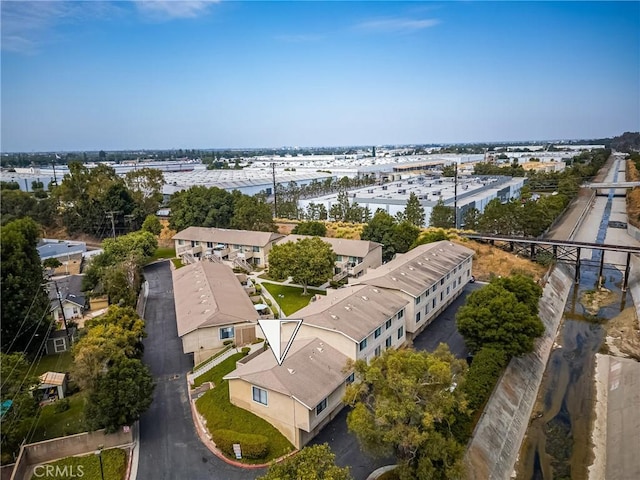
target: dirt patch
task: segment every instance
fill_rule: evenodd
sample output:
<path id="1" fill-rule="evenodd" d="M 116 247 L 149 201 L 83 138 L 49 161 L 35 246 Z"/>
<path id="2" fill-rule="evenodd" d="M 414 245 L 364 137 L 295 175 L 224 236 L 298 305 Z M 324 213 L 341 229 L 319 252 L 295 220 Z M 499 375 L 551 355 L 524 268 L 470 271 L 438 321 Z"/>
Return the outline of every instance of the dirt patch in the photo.
<path id="1" fill-rule="evenodd" d="M 620 312 L 620 314 L 608 321 L 605 326 L 606 330 L 606 337 L 605 341 L 611 355 L 635 359 L 640 361 L 640 330 L 637 313 L 635 308 L 631 306 Z"/>
<path id="2" fill-rule="evenodd" d="M 640 187 L 636 187 L 627 193 L 627 210 L 628 222 L 632 225 L 640 228 Z M 636 181 L 640 180 L 640 174 L 633 161 L 627 159 L 626 166 L 626 181 Z"/>
<path id="3" fill-rule="evenodd" d="M 515 274 L 521 274 L 529 276 L 538 281 L 545 273 L 547 268 L 528 259 L 511 254 L 493 246 L 468 240 L 458 239 L 453 240 L 477 252 L 473 260 L 473 273 L 476 279 L 482 281 L 488 281 L 497 276 L 509 276 Z"/>
<path id="4" fill-rule="evenodd" d="M 174 242 L 172 239 L 173 236 L 176 235 L 177 231 L 173 230 L 169 227 L 169 221 L 165 219 L 161 219 L 160 222 L 162 224 L 163 228 L 158 237 L 158 243 L 159 247 L 170 247 L 174 246 Z"/>
<path id="5" fill-rule="evenodd" d="M 596 290 L 588 290 L 582 293 L 580 301 L 587 313 L 594 316 L 597 315 L 601 307 L 609 305 L 615 301 L 618 296 L 610 290 L 603 288 Z"/>

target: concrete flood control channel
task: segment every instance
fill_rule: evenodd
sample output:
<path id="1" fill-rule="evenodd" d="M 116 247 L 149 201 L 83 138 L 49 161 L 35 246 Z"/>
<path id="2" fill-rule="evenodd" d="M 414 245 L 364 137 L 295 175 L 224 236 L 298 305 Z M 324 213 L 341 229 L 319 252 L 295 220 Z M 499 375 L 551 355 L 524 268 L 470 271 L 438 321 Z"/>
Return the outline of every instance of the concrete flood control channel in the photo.
<path id="1" fill-rule="evenodd" d="M 531 479 L 541 480 L 558 479 L 586 480 L 588 476 L 587 468 L 593 461 L 591 430 L 594 418 L 595 388 L 593 380 L 596 353 L 602 348 L 605 335 L 604 323 L 626 308 L 633 306 L 631 296 L 620 291 L 621 273 L 613 271 L 606 276 L 603 286 L 612 292 L 612 302 L 602 307 L 596 315 L 589 315 L 579 301 L 582 295 L 587 291 L 595 289 L 598 282 L 596 267 L 584 270 L 579 284 L 572 287 L 564 312 L 563 320 L 556 344 L 549 358 L 527 433 L 520 454 L 516 478 L 520 480 Z"/>
<path id="2" fill-rule="evenodd" d="M 626 308 L 633 306 L 631 295 L 621 291 L 622 275 L 617 269 L 607 269 L 601 280 L 597 267 L 582 266 L 580 283 L 573 286 L 566 305 L 556 345 L 549 358 L 520 455 L 515 478 L 525 480 L 569 479 L 577 480 L 588 479 L 588 467 L 594 462 L 591 439 L 596 392 L 593 380 L 595 367 L 595 355 L 602 347 L 606 333 L 604 324 Z M 580 301 L 585 292 L 595 290 L 600 286 L 612 291 L 609 301 L 594 314 L 587 313 Z M 596 232 L 596 243 L 604 243 L 607 236 L 615 191 L 610 189 Z M 619 157 L 607 174 L 617 181 L 621 161 Z M 591 250 L 591 263 L 596 265 L 600 263 L 602 251 Z"/>

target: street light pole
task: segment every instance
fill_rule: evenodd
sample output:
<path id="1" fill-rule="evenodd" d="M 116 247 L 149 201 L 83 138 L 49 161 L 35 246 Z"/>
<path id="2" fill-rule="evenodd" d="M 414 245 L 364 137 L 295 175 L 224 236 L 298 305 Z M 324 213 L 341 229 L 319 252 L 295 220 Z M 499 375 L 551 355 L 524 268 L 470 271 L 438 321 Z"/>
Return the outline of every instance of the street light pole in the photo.
<path id="1" fill-rule="evenodd" d="M 100 467 L 101 479 L 104 480 L 104 472 L 103 468 L 102 453 L 103 447 L 104 446 L 100 445 L 95 453 L 98 457 L 99 459 Z"/>

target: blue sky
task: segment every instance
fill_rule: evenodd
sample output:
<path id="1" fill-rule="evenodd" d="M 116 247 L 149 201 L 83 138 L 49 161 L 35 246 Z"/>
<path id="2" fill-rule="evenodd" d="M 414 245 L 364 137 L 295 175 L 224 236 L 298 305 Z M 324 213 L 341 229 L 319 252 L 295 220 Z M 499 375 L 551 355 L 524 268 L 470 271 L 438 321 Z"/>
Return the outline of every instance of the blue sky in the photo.
<path id="1" fill-rule="evenodd" d="M 640 128 L 640 2 L 212 2 L 208 1 L 122 2 L 9 2 L 2 0 L 1 151 L 45 151 L 162 148 L 205 148 L 393 144 L 605 137 Z"/>

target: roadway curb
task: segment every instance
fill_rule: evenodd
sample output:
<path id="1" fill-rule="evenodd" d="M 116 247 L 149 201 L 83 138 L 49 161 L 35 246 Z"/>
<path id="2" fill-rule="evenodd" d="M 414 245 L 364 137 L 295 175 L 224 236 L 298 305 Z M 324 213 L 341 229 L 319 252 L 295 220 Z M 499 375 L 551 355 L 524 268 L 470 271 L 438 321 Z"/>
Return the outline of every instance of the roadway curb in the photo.
<path id="1" fill-rule="evenodd" d="M 219 450 L 211 439 L 207 428 L 204 424 L 195 404 L 195 400 L 189 400 L 195 430 L 202 443 L 216 456 L 228 464 L 236 467 L 250 470 L 257 469 L 266 468 L 275 463 L 279 463 L 289 457 L 299 452 L 296 450 L 276 459 L 271 462 L 262 464 L 245 464 L 231 459 L 227 457 Z M 187 381 L 187 389 L 190 388 Z"/>

